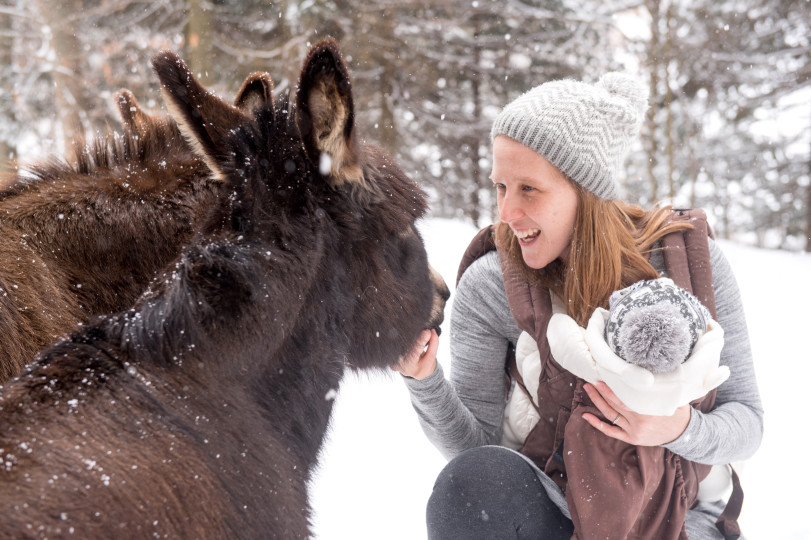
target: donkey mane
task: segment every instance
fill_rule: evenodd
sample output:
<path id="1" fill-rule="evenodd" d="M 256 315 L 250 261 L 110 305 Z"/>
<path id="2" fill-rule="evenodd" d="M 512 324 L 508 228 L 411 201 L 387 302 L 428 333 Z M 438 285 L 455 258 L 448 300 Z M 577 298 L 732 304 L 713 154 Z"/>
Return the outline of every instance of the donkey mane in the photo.
<path id="1" fill-rule="evenodd" d="M 99 314 L 115 312 L 130 307 L 158 271 L 170 263 L 203 222 L 218 195 L 220 185 L 212 179 L 211 172 L 182 138 L 174 118 L 146 114 L 127 90 L 119 92 L 118 103 L 125 129 L 122 134 L 106 133 L 85 144 L 75 144 L 69 158 L 48 157 L 2 179 L 0 191 L 0 252 L 6 264 L 0 269 L 0 287 L 5 293 L 0 311 L 0 326 L 6 338 L 0 342 L 0 384 L 20 373 L 24 365 L 32 361 L 36 352 Z"/>
<path id="2" fill-rule="evenodd" d="M 145 182 L 156 185 L 170 184 L 172 179 L 178 176 L 178 168 L 187 176 L 193 172 L 203 175 L 209 175 L 208 169 L 193 153 L 184 140 L 175 121 L 169 117 L 150 117 L 135 130 L 127 130 L 121 133 L 111 131 L 97 136 L 89 142 L 79 141 L 74 143 L 70 154 L 65 160 L 52 156 L 31 164 L 26 164 L 21 167 L 18 181 L 9 183 L 0 193 L 0 200 L 17 195 L 29 186 L 38 182 L 50 181 L 77 176 L 106 176 L 124 183 Z"/>
<path id="3" fill-rule="evenodd" d="M 108 133 L 74 145 L 68 158 L 51 157 L 0 178 L 0 254 L 8 264 L 0 266 L 0 291 L 4 292 L 0 314 L 0 328 L 7 339 L 0 341 L 0 383 L 20 373 L 23 366 L 33 360 L 35 353 L 97 315 L 118 312 L 131 306 L 156 274 L 177 257 L 183 245 L 204 228 L 221 206 L 217 202 L 223 186 L 185 138 L 174 118 L 146 113 L 132 93 L 123 88 L 116 95 L 116 101 L 124 133 Z M 266 73 L 253 73 L 246 78 L 235 98 L 233 108 L 241 117 L 272 97 L 272 82 Z"/>

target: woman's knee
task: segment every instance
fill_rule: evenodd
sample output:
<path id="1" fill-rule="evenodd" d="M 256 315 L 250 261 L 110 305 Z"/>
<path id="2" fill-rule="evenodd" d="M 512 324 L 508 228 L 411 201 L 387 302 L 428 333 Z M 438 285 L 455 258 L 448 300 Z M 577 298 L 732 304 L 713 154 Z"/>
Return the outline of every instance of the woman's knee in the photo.
<path id="1" fill-rule="evenodd" d="M 494 446 L 483 446 L 470 449 L 460 454 L 448 463 L 438 476 L 434 486 L 434 493 L 464 494 L 468 496 L 479 494 L 485 495 L 493 493 L 493 489 L 506 483 L 513 478 L 525 477 L 528 482 L 537 481 L 535 474 L 529 465 L 524 462 L 522 458 L 506 448 Z"/>
<path id="2" fill-rule="evenodd" d="M 427 523 L 430 538 L 534 538 L 538 526 L 560 529 L 571 534 L 571 523 L 550 500 L 534 469 L 519 455 L 509 449 L 493 446 L 485 446 L 471 449 L 462 453 L 451 461 L 438 476 L 427 509 Z M 551 538 L 557 537 L 553 534 L 541 536 Z"/>

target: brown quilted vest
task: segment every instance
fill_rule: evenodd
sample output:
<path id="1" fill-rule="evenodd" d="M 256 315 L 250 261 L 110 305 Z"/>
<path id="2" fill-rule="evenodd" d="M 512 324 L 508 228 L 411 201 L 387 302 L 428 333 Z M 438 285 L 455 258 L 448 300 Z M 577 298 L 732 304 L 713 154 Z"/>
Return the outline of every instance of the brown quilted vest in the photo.
<path id="1" fill-rule="evenodd" d="M 586 411 L 603 418 L 583 389 L 584 382 L 560 366 L 551 355 L 546 337 L 547 326 L 552 313 L 549 289 L 531 286 L 505 251 L 498 250 L 510 309 L 520 329 L 530 334 L 537 341 L 542 365 L 537 400 L 540 419 L 529 435 L 520 451 L 534 461 L 565 493 L 575 528 L 575 538 L 688 539 L 683 525 L 687 510 L 695 505 L 699 482 L 709 474 L 710 467 L 683 459 L 662 447 L 634 446 L 606 436 L 586 423 L 581 416 Z M 673 212 L 672 221 L 690 220 L 694 228 L 666 235 L 661 241 L 667 275 L 678 285 L 694 294 L 716 318 L 714 289 L 707 236 L 711 235 L 704 212 L 697 210 Z M 736 475 L 732 472 L 736 490 L 716 525 L 726 538 L 736 538 L 741 534 L 736 521 L 743 501 Z M 488 251 L 496 249 L 493 226 L 480 230 L 469 246 L 460 265 L 457 281 L 472 262 Z M 715 390 L 691 404 L 703 412 L 708 412 L 714 404 Z M 508 355 L 507 371 L 523 387 L 512 355 Z"/>

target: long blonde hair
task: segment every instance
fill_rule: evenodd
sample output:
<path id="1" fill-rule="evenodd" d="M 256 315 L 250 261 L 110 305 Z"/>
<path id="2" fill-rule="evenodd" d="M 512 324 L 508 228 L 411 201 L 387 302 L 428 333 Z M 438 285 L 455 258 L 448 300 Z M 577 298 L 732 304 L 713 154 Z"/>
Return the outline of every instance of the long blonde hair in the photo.
<path id="1" fill-rule="evenodd" d="M 567 264 L 558 259 L 541 269 L 532 269 L 524 262 L 517 239 L 508 225 L 502 222 L 498 224 L 496 238 L 500 248 L 504 248 L 524 272 L 531 283 L 546 287 L 560 296 L 567 307 L 567 312 L 580 326 L 585 326 L 596 307 L 607 308 L 610 293 L 644 279 L 653 279 L 659 276 L 648 260 L 652 245 L 670 232 L 692 228 L 688 222 L 667 222 L 672 211 L 670 206 L 646 211 L 640 207 L 621 202 L 601 199 L 572 181 L 578 196 L 575 224 Z"/>

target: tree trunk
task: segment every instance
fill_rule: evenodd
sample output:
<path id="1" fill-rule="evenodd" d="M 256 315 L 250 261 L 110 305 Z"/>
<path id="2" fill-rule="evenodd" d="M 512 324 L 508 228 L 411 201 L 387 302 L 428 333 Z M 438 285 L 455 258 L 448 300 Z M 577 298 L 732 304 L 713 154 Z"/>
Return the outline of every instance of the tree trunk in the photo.
<path id="1" fill-rule="evenodd" d="M 187 0 L 188 20 L 185 31 L 185 56 L 190 69 L 195 73 L 203 85 L 208 85 L 213 82 L 212 59 L 212 17 L 209 0 Z"/>
<path id="2" fill-rule="evenodd" d="M 673 203 L 676 194 L 675 179 L 675 167 L 674 158 L 675 146 L 673 138 L 673 94 L 671 86 L 671 60 L 673 56 L 673 46 L 671 30 L 673 10 L 673 5 L 671 2 L 666 12 L 666 24 L 663 49 L 662 61 L 664 65 L 665 87 L 665 96 L 664 105 L 666 108 L 666 139 L 667 157 L 668 161 L 667 166 L 667 177 L 670 202 Z"/>
<path id="3" fill-rule="evenodd" d="M 53 73 L 56 106 L 65 144 L 84 139 L 86 131 L 86 113 L 90 108 L 85 93 L 82 69 L 83 57 L 81 44 L 76 31 L 75 17 L 83 10 L 83 0 L 66 0 L 58 2 L 52 2 L 48 0 L 39 0 L 39 11 L 42 19 L 50 28 L 52 35 L 52 48 L 56 57 L 56 66 Z"/>
<path id="4" fill-rule="evenodd" d="M 3 102 L 8 103 L 8 107 L 0 112 L 0 119 L 6 127 L 0 135 L 0 173 L 11 172 L 15 150 L 8 139 L 15 123 L 14 114 L 14 107 L 12 106 L 13 76 L 11 72 L 13 40 L 11 33 L 12 27 L 10 14 L 0 13 L 0 71 L 1 77 L 0 82 L 0 93 L 3 97 Z"/>
<path id="5" fill-rule="evenodd" d="M 378 122 L 379 144 L 393 155 L 396 151 L 397 135 L 395 112 L 395 105 L 393 101 L 396 74 L 394 66 L 386 50 L 380 50 L 372 55 L 383 69 L 379 80 L 380 114 Z M 384 32 L 380 35 L 389 36 L 394 35 L 393 15 L 384 8 L 381 14 L 380 23 L 380 29 Z"/>
<path id="6" fill-rule="evenodd" d="M 696 196 L 697 182 L 699 171 L 698 163 L 696 158 L 694 145 L 697 137 L 692 136 L 688 142 L 689 146 L 689 161 L 690 183 L 690 191 L 689 208 L 696 208 Z"/>
<path id="7" fill-rule="evenodd" d="M 648 171 L 650 182 L 650 190 L 651 202 L 655 203 L 658 199 L 658 186 L 656 172 L 656 166 L 658 162 L 657 154 L 658 146 L 656 142 L 657 135 L 656 126 L 656 118 L 658 98 L 660 40 L 659 33 L 660 0 L 648 0 L 646 4 L 651 16 L 651 38 L 648 50 L 648 61 L 650 76 L 649 82 L 650 86 L 650 106 L 647 112 L 648 138 L 647 142 L 648 166 Z"/>
<path id="8" fill-rule="evenodd" d="M 806 242 L 805 251 L 811 253 L 811 180 L 806 189 Z M 809 157 L 808 166 L 809 178 L 811 179 L 811 154 Z"/>
<path id="9" fill-rule="evenodd" d="M 483 183 L 480 164 L 480 140 L 476 130 L 472 129 L 468 139 L 470 167 L 473 187 L 469 200 L 470 216 L 476 227 L 481 227 L 482 210 L 480 193 L 483 187 Z M 472 63 L 473 68 L 470 73 L 473 109 L 472 114 L 472 121 L 474 125 L 480 123 L 481 111 L 480 80 L 478 71 L 481 64 L 481 49 L 478 45 L 474 45 Z M 475 23 L 474 44 L 480 33 L 480 24 L 477 18 Z"/>

